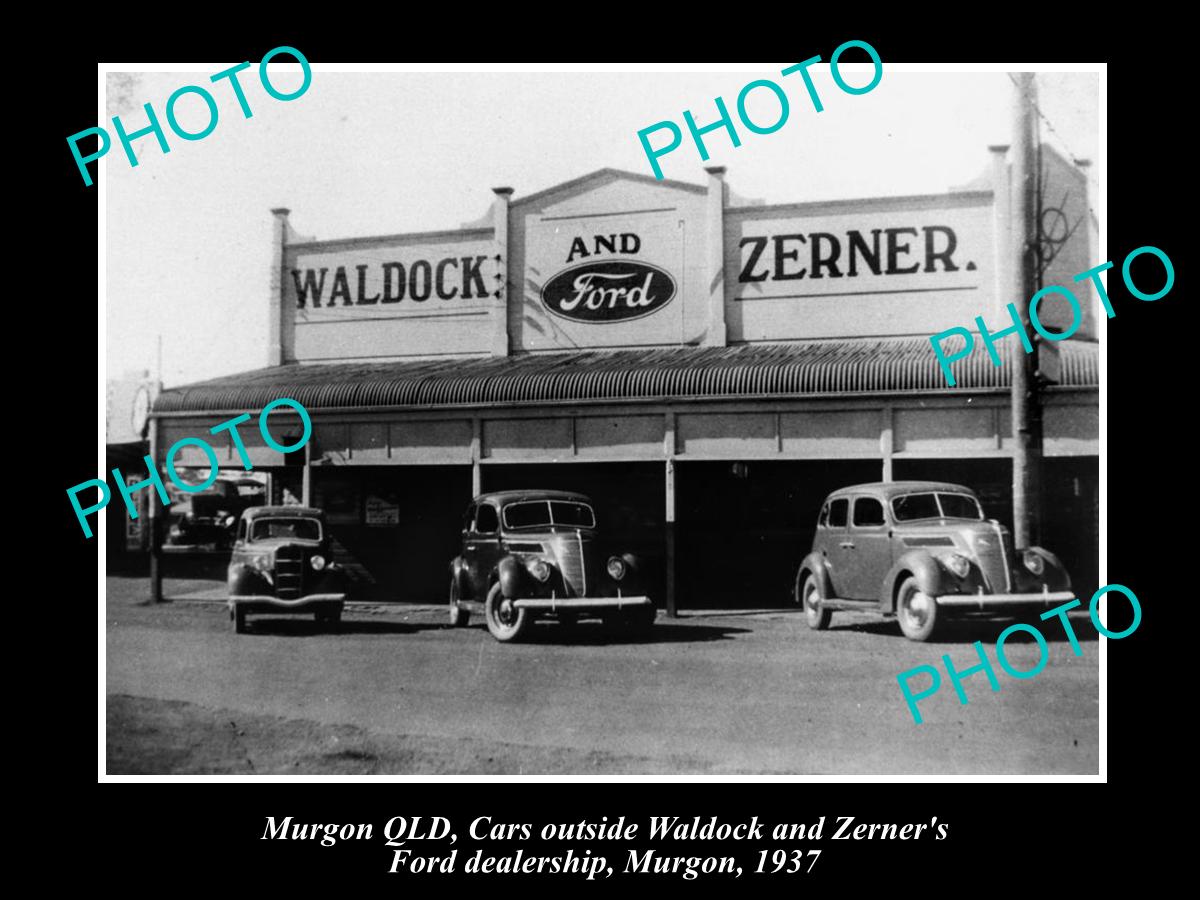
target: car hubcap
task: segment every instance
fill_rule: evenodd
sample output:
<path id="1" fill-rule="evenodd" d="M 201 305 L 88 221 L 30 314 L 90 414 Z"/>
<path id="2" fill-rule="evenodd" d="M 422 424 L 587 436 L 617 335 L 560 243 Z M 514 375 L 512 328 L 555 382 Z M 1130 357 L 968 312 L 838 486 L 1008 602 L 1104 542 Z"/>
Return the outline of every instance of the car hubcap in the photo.
<path id="1" fill-rule="evenodd" d="M 915 628 L 923 628 L 931 613 L 932 599 L 921 591 L 915 591 L 910 597 L 906 605 L 907 617 Z"/>
<path id="2" fill-rule="evenodd" d="M 806 590 L 804 601 L 805 609 L 809 616 L 815 618 L 819 613 L 817 602 L 817 591 L 811 586 Z"/>

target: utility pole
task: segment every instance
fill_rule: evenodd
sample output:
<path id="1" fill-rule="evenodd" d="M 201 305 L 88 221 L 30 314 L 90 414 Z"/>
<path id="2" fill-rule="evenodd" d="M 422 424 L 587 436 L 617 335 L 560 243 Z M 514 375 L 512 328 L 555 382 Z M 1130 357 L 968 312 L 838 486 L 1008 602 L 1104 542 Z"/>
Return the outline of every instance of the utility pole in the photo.
<path id="1" fill-rule="evenodd" d="M 1011 281 L 1018 293 L 1013 302 L 1027 334 L 1035 335 L 1029 323 L 1028 301 L 1039 288 L 1038 251 L 1038 156 L 1035 145 L 1035 119 L 1036 85 L 1034 73 L 1016 73 L 1013 104 L 1012 178 L 1012 204 L 1010 254 L 1008 262 L 1016 276 Z M 1014 542 L 1019 549 L 1037 543 L 1040 533 L 1041 418 L 1037 393 L 1036 373 L 1037 343 L 1033 353 L 1024 353 L 1018 342 L 1010 341 L 1011 390 L 1013 453 L 1013 486 Z"/>

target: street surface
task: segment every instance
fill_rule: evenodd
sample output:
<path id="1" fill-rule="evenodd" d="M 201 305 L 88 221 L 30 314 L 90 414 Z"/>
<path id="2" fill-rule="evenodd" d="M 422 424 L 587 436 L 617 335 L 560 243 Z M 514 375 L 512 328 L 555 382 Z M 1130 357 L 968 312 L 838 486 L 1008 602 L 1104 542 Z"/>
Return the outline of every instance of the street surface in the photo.
<path id="1" fill-rule="evenodd" d="M 1051 659 L 1039 676 L 1018 682 L 995 664 L 994 640 L 1009 621 L 983 622 L 957 628 L 941 642 L 918 644 L 902 639 L 894 622 L 863 614 L 835 613 L 830 631 L 813 632 L 793 610 L 660 617 L 649 638 L 629 638 L 588 621 L 571 630 L 539 622 L 529 643 L 504 645 L 494 642 L 477 616 L 466 629 L 451 629 L 442 610 L 429 607 L 348 607 L 340 634 L 325 633 L 309 617 L 251 618 L 251 634 L 236 635 L 211 583 L 168 582 L 169 604 L 146 605 L 145 578 L 107 578 L 106 758 L 108 774 L 195 773 L 262 774 L 789 774 L 832 775 L 1097 773 L 1099 645 L 1087 615 L 1073 619 L 1084 655 L 1076 658 L 1054 623 L 1044 623 Z M 973 640 L 983 640 L 1003 689 L 994 694 L 982 672 L 964 681 L 970 705 L 961 706 L 943 669 L 942 691 L 920 704 L 925 723 L 916 726 L 898 688 L 896 674 L 948 654 L 960 671 L 976 664 Z M 1038 646 L 1019 635 L 1005 643 L 1009 661 L 1020 671 L 1035 666 Z"/>

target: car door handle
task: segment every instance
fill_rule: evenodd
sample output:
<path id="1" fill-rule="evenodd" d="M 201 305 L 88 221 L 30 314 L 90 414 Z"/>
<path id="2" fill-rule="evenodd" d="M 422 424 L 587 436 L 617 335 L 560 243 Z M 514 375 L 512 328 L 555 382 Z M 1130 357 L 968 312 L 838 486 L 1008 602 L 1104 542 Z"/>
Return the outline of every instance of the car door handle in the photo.
<path id="1" fill-rule="evenodd" d="M 844 549 L 855 549 L 855 544 L 849 540 L 844 542 L 840 542 L 839 546 Z"/>

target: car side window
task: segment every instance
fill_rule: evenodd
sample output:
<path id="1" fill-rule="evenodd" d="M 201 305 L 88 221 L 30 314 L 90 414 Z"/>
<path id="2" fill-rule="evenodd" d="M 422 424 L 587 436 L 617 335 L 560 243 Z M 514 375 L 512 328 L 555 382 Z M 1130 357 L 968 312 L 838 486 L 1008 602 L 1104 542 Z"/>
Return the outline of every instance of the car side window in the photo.
<path id="1" fill-rule="evenodd" d="M 246 539 L 247 527 L 247 522 L 244 518 L 239 521 L 235 539 L 237 541 L 243 541 Z"/>
<path id="2" fill-rule="evenodd" d="M 463 517 L 462 528 L 463 532 L 469 532 L 472 528 L 475 519 L 476 509 L 476 505 L 472 503 L 466 510 Z"/>
<path id="3" fill-rule="evenodd" d="M 878 499 L 871 497 L 860 497 L 855 500 L 853 516 L 853 524 L 857 527 L 877 527 L 885 524 L 884 513 L 882 504 Z"/>
<path id="4" fill-rule="evenodd" d="M 822 508 L 819 517 L 818 525 L 822 527 L 826 526 L 828 522 L 829 508 L 829 504 L 827 501 Z"/>
<path id="5" fill-rule="evenodd" d="M 829 506 L 828 523 L 829 527 L 845 528 L 848 516 L 849 500 L 845 498 L 840 498 L 832 501 Z"/>
<path id="6" fill-rule="evenodd" d="M 480 534 L 492 534 L 498 531 L 499 525 L 499 519 L 497 511 L 495 507 L 489 504 L 481 504 L 478 508 L 476 519 L 476 532 Z"/>

